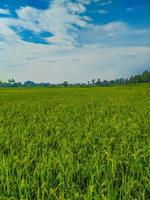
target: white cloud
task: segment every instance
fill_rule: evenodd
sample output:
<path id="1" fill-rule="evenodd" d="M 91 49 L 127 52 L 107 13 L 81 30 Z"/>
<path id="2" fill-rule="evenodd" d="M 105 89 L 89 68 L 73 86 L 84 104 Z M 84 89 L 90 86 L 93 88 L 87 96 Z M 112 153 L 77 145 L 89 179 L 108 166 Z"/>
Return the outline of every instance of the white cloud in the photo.
<path id="1" fill-rule="evenodd" d="M 96 3 L 97 3 L 101 6 L 103 6 L 107 5 L 112 4 L 112 0 L 78 0 L 76 1 L 85 5 L 87 5 L 93 2 Z"/>
<path id="2" fill-rule="evenodd" d="M 64 0 L 55 0 L 47 10 L 41 10 L 30 7 L 23 7 L 16 11 L 18 18 L 0 18 L 0 68 L 1 76 L 8 78 L 14 77 L 16 80 L 20 80 L 22 81 L 30 79 L 36 81 L 40 81 L 61 82 L 67 79 L 69 82 L 86 81 L 94 77 L 98 77 L 102 78 L 111 79 L 118 77 L 131 75 L 131 73 L 138 70 L 142 71 L 144 66 L 148 65 L 150 61 L 150 47 L 145 47 L 135 46 L 131 44 L 126 47 L 109 44 L 108 37 L 114 38 L 115 44 L 126 34 L 133 33 L 132 35 L 149 34 L 149 30 L 133 30 L 128 25 L 121 21 L 117 21 L 102 25 L 93 25 L 88 17 L 82 15 L 86 10 L 85 5 L 88 5 L 91 1 L 98 2 L 103 6 L 111 3 L 111 1 L 89 0 L 78 0 L 78 3 L 70 3 L 70 1 Z M 28 29 L 36 33 L 49 32 L 53 36 L 46 39 L 49 41 L 50 45 L 38 44 L 24 42 L 15 31 L 10 28 L 11 26 Z M 82 36 L 84 40 L 82 44 Z"/>
<path id="3" fill-rule="evenodd" d="M 104 6 L 112 4 L 112 1 L 110 0 L 100 0 L 102 1 L 97 0 L 97 3 L 98 1 L 100 6 Z"/>
<path id="4" fill-rule="evenodd" d="M 62 81 L 67 80 L 70 82 L 84 81 L 91 80 L 91 78 L 112 79 L 118 77 L 131 75 L 133 73 L 137 71 L 142 71 L 144 66 L 148 65 L 150 61 L 150 48 L 146 47 L 108 47 L 104 48 L 97 45 L 89 45 L 82 47 L 74 47 L 70 49 L 63 47 L 59 47 L 54 45 L 48 46 L 49 45 L 36 44 L 21 42 L 15 43 L 15 40 L 13 44 L 0 43 L 1 48 L 0 53 L 1 60 L 0 67 L 1 74 L 6 76 L 7 73 L 7 78 L 13 77 L 17 80 L 21 80 L 22 81 L 30 79 L 36 81 L 64 82 Z"/>
<path id="5" fill-rule="evenodd" d="M 107 14 L 109 12 L 107 10 L 103 9 L 99 9 L 98 12 L 100 14 Z"/>
<path id="6" fill-rule="evenodd" d="M 20 20 L 22 20 L 21 23 L 16 22 L 16 26 L 21 26 L 37 32 L 42 32 L 46 31 L 51 33 L 52 35 L 53 33 L 53 37 L 49 38 L 49 42 L 53 42 L 58 44 L 59 45 L 70 45 L 68 46 L 74 45 L 75 41 L 76 34 L 74 33 L 77 26 L 78 27 L 86 27 L 88 18 L 82 17 L 75 13 L 80 13 L 85 11 L 85 9 L 83 5 L 78 3 L 71 3 L 65 4 L 61 1 L 55 0 L 51 6 L 46 10 L 42 11 L 43 10 L 38 10 L 34 8 L 28 7 L 22 8 L 16 11 Z"/>
<path id="7" fill-rule="evenodd" d="M 148 28 L 133 28 L 126 23 L 122 21 L 115 21 L 101 25 L 96 25 L 90 24 L 86 29 L 82 30 L 79 31 L 79 35 L 80 41 L 82 44 L 101 44 L 101 46 L 145 46 L 149 46 L 150 44 L 150 29 Z"/>
<path id="8" fill-rule="evenodd" d="M 123 30 L 123 31 L 127 29 L 127 25 L 124 23 L 120 21 L 113 21 L 115 22 L 111 22 L 101 26 L 102 29 L 106 31 L 117 31 L 120 30 L 118 31 L 122 30 Z"/>
<path id="9" fill-rule="evenodd" d="M 119 40 L 121 36 L 122 37 L 126 36 L 124 35 L 129 35 L 133 30 L 125 23 L 121 21 L 115 21 L 113 22 L 108 23 L 101 25 L 94 25 L 90 24 L 85 30 L 80 30 L 79 35 L 80 39 L 82 43 L 86 43 L 92 44 L 90 43 L 96 44 L 100 44 L 103 46 L 105 46 L 109 44 L 112 45 L 110 42 L 111 42 L 110 37 L 112 37 L 112 38 L 116 44 L 116 46 Z M 122 43 L 124 42 L 123 37 L 121 40 L 121 44 Z"/>
<path id="10" fill-rule="evenodd" d="M 71 12 L 76 13 L 84 13 L 86 10 L 86 8 L 83 3 L 75 3 L 69 2 L 68 1 L 67 6 Z"/>
<path id="11" fill-rule="evenodd" d="M 16 11 L 18 18 L 0 18 L 0 24 L 6 29 L 10 32 L 10 28 L 8 27 L 13 26 L 19 28 L 24 28 L 32 31 L 38 33 L 47 32 L 52 33 L 53 37 L 47 39 L 50 43 L 54 43 L 57 45 L 64 46 L 62 45 L 70 46 L 74 46 L 76 42 L 76 37 L 77 37 L 76 33 L 77 27 L 81 27 L 82 28 L 87 26 L 89 18 L 85 16 L 83 17 L 82 17 L 78 14 L 85 12 L 85 8 L 83 4 L 79 3 L 72 3 L 68 1 L 65 1 L 55 0 L 49 7 L 47 10 L 41 10 L 27 6 L 21 8 Z"/>
<path id="12" fill-rule="evenodd" d="M 130 7 L 126 9 L 127 12 L 131 12 L 134 11 L 134 8 L 130 8 Z"/>
<path id="13" fill-rule="evenodd" d="M 0 7 L 0 14 L 9 15 L 10 13 L 11 12 L 7 9 L 1 9 Z"/>

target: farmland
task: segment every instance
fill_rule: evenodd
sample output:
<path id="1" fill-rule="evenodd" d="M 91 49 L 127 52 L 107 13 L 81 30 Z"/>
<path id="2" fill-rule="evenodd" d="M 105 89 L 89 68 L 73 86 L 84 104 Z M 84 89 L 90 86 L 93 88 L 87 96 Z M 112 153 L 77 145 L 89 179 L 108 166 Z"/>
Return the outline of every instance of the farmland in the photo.
<path id="1" fill-rule="evenodd" d="M 82 88 L 18 88 L 0 89 L 0 200 L 64 200 L 131 200 L 141 200 L 150 199 L 150 84 L 142 84 L 144 85 L 133 86 Z"/>

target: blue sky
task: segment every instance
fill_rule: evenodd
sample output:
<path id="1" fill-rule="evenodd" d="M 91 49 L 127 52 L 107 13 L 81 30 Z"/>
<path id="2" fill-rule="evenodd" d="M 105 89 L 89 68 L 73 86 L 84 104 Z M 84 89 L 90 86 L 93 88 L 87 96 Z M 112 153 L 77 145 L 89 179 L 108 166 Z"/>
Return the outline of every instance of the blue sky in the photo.
<path id="1" fill-rule="evenodd" d="M 9 78 L 14 78 L 19 81 L 31 80 L 39 82 L 43 81 L 56 82 L 62 82 L 67 79 L 70 82 L 79 82 L 91 80 L 93 78 L 109 79 L 114 79 L 118 77 L 127 77 L 133 74 L 140 73 L 145 70 L 150 68 L 150 0 L 12 0 L 0 0 L 0 80 L 6 80 Z"/>

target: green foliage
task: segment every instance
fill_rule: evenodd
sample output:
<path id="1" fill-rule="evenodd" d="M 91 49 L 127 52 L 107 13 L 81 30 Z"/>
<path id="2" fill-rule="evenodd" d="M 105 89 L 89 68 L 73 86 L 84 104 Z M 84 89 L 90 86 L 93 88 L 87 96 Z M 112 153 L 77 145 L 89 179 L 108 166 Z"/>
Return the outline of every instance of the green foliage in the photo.
<path id="1" fill-rule="evenodd" d="M 69 86 L 68 85 L 68 82 L 66 81 L 64 81 L 62 85 L 65 87 Z"/>
<path id="2" fill-rule="evenodd" d="M 83 200 L 149 200 L 150 198 L 150 84 L 145 85 L 104 88 L 52 88 L 0 89 L 0 199 L 5 200 L 11 199 L 16 200 Z"/>
<path id="3" fill-rule="evenodd" d="M 91 81 L 87 81 L 87 83 L 77 83 L 71 84 L 66 81 L 60 84 L 61 83 L 56 84 L 46 83 L 35 83 L 32 81 L 26 81 L 23 83 L 19 82 L 15 82 L 15 80 L 13 79 L 9 79 L 8 82 L 4 82 L 0 81 L 0 87 L 57 87 L 55 86 L 59 87 L 64 86 L 64 87 L 73 86 L 73 87 L 78 86 L 84 87 L 91 86 L 110 86 L 130 84 L 145 83 L 150 83 L 150 73 L 149 71 L 145 71 L 140 75 L 132 76 L 128 79 L 120 78 L 115 80 L 111 80 L 109 81 L 105 80 L 101 81 L 99 77 L 97 80 L 93 79 Z"/>

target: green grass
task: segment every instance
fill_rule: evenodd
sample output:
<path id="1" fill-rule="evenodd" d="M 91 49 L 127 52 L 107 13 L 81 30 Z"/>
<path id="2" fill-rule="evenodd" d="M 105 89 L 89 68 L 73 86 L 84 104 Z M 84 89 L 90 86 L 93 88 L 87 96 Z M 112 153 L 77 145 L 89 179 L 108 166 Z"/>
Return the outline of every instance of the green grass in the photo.
<path id="1" fill-rule="evenodd" d="M 119 87 L 95 88 L 46 88 L 24 89 L 0 89 L 0 200 L 79 200 L 150 200 L 150 84 L 144 85 Z"/>

